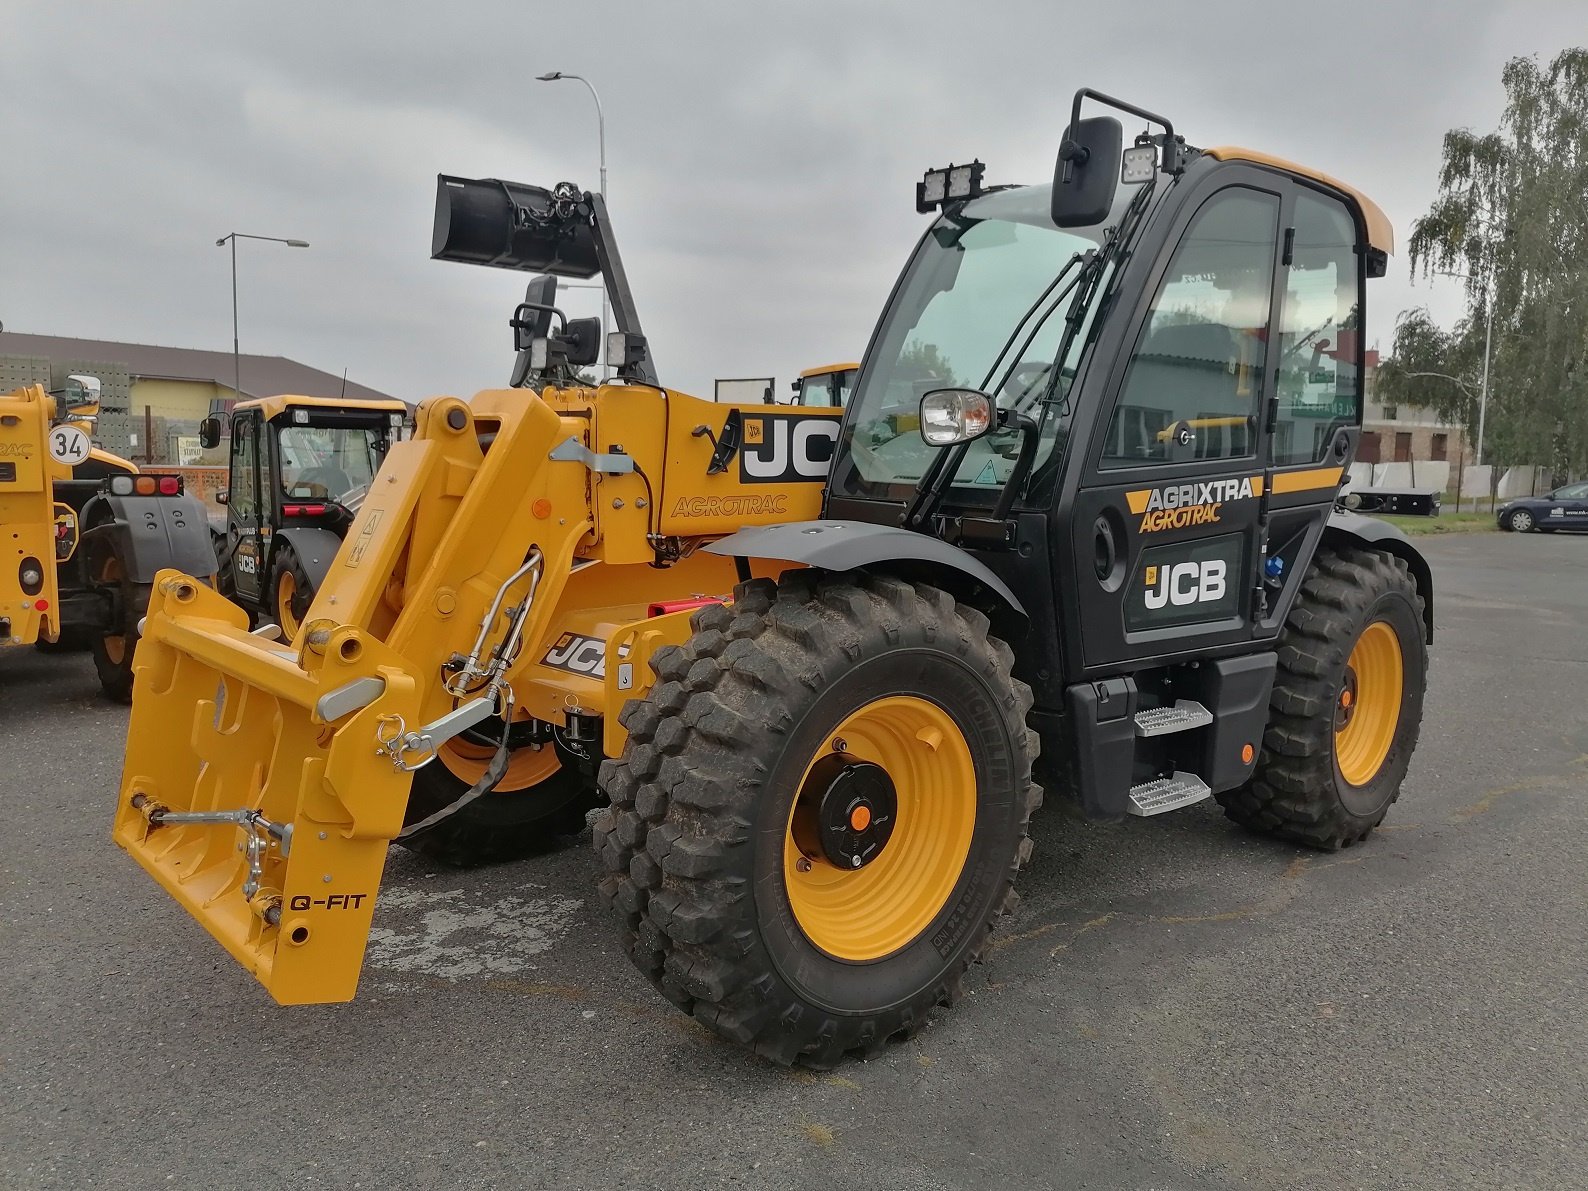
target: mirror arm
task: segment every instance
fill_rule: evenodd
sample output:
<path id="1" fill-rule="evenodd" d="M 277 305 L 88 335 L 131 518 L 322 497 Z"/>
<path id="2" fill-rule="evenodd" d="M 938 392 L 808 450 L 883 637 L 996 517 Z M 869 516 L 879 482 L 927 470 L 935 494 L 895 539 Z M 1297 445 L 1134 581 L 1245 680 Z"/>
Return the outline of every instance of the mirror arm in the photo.
<path id="1" fill-rule="evenodd" d="M 1090 88 L 1081 88 L 1074 94 L 1070 127 L 1078 126 L 1083 98 L 1090 98 L 1097 102 L 1157 124 L 1164 129 L 1162 171 L 1177 176 L 1184 171 L 1185 165 L 1180 156 L 1180 142 L 1176 139 L 1172 124 L 1168 119 L 1151 111 Z M 1065 157 L 1065 146 L 1061 145 L 1060 157 L 1068 163 L 1069 159 Z M 1083 157 L 1079 164 L 1086 164 Z"/>

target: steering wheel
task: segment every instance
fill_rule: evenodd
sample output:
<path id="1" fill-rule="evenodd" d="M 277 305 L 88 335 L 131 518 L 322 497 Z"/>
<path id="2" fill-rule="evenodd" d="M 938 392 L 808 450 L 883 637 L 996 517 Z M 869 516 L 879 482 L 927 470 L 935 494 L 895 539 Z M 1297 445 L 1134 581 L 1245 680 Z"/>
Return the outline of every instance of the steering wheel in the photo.
<path id="1" fill-rule="evenodd" d="M 353 486 L 348 476 L 340 469 L 333 466 L 322 466 L 309 469 L 299 476 L 289 485 L 289 489 L 302 485 L 319 487 L 325 491 L 327 499 L 337 500 L 348 492 Z"/>

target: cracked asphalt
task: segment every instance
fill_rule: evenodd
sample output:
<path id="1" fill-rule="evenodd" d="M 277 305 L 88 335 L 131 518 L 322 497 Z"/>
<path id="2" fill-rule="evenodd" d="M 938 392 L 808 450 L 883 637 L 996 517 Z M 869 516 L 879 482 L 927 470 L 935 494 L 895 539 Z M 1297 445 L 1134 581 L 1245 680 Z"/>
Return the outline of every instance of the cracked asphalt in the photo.
<path id="1" fill-rule="evenodd" d="M 788 1187 L 1323 1188 L 1588 1186 L 1588 865 L 1588 537 L 1476 534 L 1419 540 L 1435 565 L 1438 626 L 1422 742 L 1401 801 L 1366 844 L 1336 855 L 1310 853 L 1240 833 L 1210 802 L 1153 820 L 1087 825 L 1050 806 L 1037 819 L 1035 860 L 964 1001 L 910 1043 L 825 1075 L 776 1069 L 710 1036 L 661 1000 L 626 962 L 595 896 L 587 847 L 479 873 L 441 872 L 398 850 L 390 864 L 359 998 L 346 1006 L 281 1010 L 108 840 L 126 713 L 99 700 L 88 655 L 0 654 L 3 824 L 0 842 L 0 1187 Z"/>

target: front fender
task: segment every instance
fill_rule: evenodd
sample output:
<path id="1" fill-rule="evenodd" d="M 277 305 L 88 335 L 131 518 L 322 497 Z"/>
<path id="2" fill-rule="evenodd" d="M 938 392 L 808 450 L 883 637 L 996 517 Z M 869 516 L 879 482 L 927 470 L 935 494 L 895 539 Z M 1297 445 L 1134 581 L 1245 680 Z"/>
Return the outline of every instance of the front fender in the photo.
<path id="1" fill-rule="evenodd" d="M 122 496 L 102 492 L 85 506 L 81 520 L 88 524 L 81 537 L 85 543 L 92 537 L 107 536 L 113 540 L 117 557 L 121 560 L 125 578 L 135 583 L 152 583 L 159 570 L 172 567 L 194 577 L 206 578 L 217 573 L 218 565 L 204 505 L 193 496 Z"/>
<path id="2" fill-rule="evenodd" d="M 1406 561 L 1424 604 L 1425 631 L 1428 642 L 1432 644 L 1434 628 L 1433 589 L 1431 568 L 1426 559 L 1403 531 L 1385 521 L 1351 512 L 1336 510 L 1329 516 L 1322 540 L 1339 544 L 1355 545 L 1386 552 Z"/>
<path id="3" fill-rule="evenodd" d="M 328 529 L 310 526 L 295 526 L 278 529 L 275 536 L 291 545 L 306 575 L 310 581 L 312 590 L 319 589 L 343 541 L 342 536 Z"/>
<path id="4" fill-rule="evenodd" d="M 821 520 L 743 529 L 703 547 L 706 551 L 724 556 L 767 559 L 799 563 L 835 572 L 865 569 L 879 570 L 933 582 L 968 602 L 984 591 L 994 596 L 1002 611 L 1016 618 L 1022 631 L 1029 617 L 1015 594 L 986 565 L 968 553 L 937 538 L 898 528 L 860 522 Z"/>

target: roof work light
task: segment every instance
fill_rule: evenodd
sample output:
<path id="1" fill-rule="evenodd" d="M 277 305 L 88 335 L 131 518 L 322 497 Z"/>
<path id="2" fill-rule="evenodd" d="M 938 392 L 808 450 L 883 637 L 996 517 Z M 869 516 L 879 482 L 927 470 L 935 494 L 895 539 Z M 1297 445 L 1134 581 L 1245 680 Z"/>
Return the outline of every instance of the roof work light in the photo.
<path id="1" fill-rule="evenodd" d="M 978 160 L 966 165 L 951 165 L 942 169 L 928 170 L 917 185 L 917 212 L 928 213 L 947 202 L 974 198 L 982 193 L 982 181 L 985 165 Z"/>

